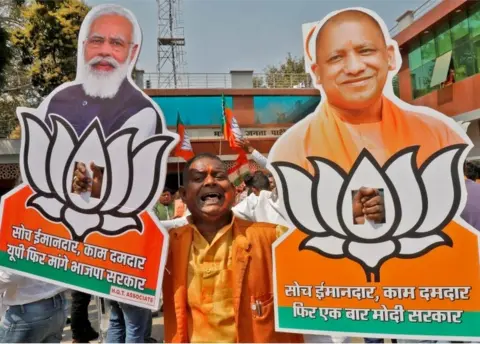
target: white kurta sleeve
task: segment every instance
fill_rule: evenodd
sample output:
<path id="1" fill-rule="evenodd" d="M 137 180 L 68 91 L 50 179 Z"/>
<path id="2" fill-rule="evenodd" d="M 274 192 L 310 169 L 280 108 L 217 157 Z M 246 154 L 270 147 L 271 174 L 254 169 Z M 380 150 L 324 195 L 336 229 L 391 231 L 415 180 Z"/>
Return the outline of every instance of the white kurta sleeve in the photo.
<path id="1" fill-rule="evenodd" d="M 180 218 L 169 220 L 160 221 L 160 223 L 162 226 L 164 228 L 168 231 L 175 228 L 181 227 L 189 223 L 186 216 Z"/>
<path id="2" fill-rule="evenodd" d="M 185 211 L 184 216 L 179 218 L 168 220 L 160 221 L 160 224 L 168 231 L 175 228 L 181 227 L 189 223 L 188 218 L 191 214 L 187 207 Z"/>
<path id="3" fill-rule="evenodd" d="M 264 169 L 267 168 L 268 160 L 265 156 L 258 151 L 256 150 L 254 150 L 251 154 L 252 159 L 262 168 Z"/>
<path id="4" fill-rule="evenodd" d="M 253 193 L 245 198 L 235 206 L 232 209 L 232 211 L 236 217 L 249 221 L 253 222 L 257 222 L 255 214 L 255 209 L 258 203 L 257 196 Z"/>

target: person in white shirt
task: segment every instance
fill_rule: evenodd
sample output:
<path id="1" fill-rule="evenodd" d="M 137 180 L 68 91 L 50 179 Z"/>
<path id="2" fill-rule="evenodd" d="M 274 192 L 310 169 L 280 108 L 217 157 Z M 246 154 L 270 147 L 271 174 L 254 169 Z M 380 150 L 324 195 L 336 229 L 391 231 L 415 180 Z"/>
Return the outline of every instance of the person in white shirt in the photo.
<path id="1" fill-rule="evenodd" d="M 65 293 L 66 289 L 52 284 L 14 274 L 0 270 L 0 292 L 3 293 L 2 302 L 2 308 L 6 308 L 6 312 L 2 316 L 2 320 L 0 326 L 0 343 L 61 343 L 63 330 L 67 317 L 67 301 Z"/>
<path id="2" fill-rule="evenodd" d="M 236 139 L 235 142 L 248 154 L 250 154 L 252 159 L 258 164 L 260 168 L 265 169 L 267 168 L 268 160 L 265 156 L 254 148 L 251 144 L 248 139 L 244 138 L 242 139 Z"/>
<path id="3" fill-rule="evenodd" d="M 68 304 L 65 293 L 66 288 L 55 285 L 35 279 L 25 277 L 0 269 L 0 291 L 2 304 L 0 330 L 0 343 L 60 343 L 67 316 Z M 20 177 L 15 185 L 20 185 L 22 181 Z"/>

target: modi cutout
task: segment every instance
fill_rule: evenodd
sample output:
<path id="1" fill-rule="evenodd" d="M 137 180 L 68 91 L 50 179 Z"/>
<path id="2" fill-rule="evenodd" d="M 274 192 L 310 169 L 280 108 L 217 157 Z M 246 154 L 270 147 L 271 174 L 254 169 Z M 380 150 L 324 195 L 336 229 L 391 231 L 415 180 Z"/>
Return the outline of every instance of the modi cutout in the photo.
<path id="1" fill-rule="evenodd" d="M 416 160 L 419 166 L 435 152 L 450 145 L 467 143 L 465 138 L 453 130 L 446 120 L 424 113 L 394 97 L 391 85 L 391 79 L 401 63 L 401 59 L 396 42 L 389 39 L 384 24 L 362 9 L 347 9 L 335 13 L 311 29 L 305 43 L 306 56 L 311 62 L 311 74 L 314 82 L 321 92 L 322 100 L 316 111 L 294 126 L 278 139 L 269 156 L 270 162 L 282 161 L 289 162 L 299 166 L 313 174 L 314 170 L 307 157 L 322 157 L 332 161 L 348 172 L 363 149 L 367 149 L 381 166 L 393 155 L 405 147 L 420 145 Z"/>

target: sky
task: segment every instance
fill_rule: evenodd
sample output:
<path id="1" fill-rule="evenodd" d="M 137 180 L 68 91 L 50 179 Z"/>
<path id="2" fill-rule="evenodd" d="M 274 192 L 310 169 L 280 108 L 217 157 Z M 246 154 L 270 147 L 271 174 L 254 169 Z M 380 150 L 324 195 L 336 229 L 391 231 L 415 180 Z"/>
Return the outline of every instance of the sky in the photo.
<path id="1" fill-rule="evenodd" d="M 280 64 L 289 53 L 299 57 L 303 55 L 301 24 L 320 20 L 332 11 L 348 7 L 364 7 L 377 12 L 390 29 L 394 26 L 398 17 L 408 10 L 414 10 L 423 4 L 426 0 L 255 0 L 174 0 L 181 1 L 184 35 L 186 44 L 184 48 L 186 64 L 184 71 L 188 73 L 227 73 L 231 70 L 253 70 L 257 73 L 262 73 L 267 66 Z M 143 32 L 143 41 L 137 68 L 152 73 L 156 73 L 157 63 L 157 48 L 156 44 L 158 21 L 158 9 L 156 0 L 85 0 L 89 6 L 105 3 L 115 3 L 130 9 L 137 17 Z"/>

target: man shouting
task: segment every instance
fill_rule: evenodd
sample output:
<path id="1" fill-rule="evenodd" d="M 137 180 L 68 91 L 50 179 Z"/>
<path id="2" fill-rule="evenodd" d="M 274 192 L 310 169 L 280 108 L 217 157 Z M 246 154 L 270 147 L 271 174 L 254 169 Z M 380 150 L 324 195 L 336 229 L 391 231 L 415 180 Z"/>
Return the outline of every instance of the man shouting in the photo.
<path id="1" fill-rule="evenodd" d="M 184 171 L 184 187 L 181 191 L 182 200 L 186 203 L 191 213 L 190 223 L 169 232 L 170 241 L 168 258 L 163 283 L 165 342 L 199 343 L 218 342 L 233 343 L 254 342 L 269 343 L 290 342 L 303 342 L 303 335 L 276 332 L 273 304 L 273 279 L 272 244 L 287 228 L 265 223 L 253 223 L 236 218 L 231 209 L 235 199 L 235 189 L 229 180 L 225 166 L 218 157 L 208 154 L 200 154 L 188 161 Z"/>

